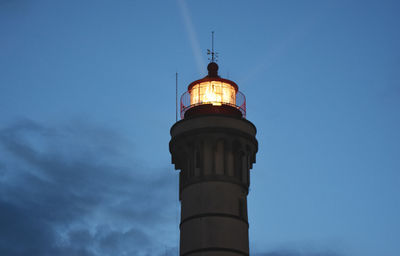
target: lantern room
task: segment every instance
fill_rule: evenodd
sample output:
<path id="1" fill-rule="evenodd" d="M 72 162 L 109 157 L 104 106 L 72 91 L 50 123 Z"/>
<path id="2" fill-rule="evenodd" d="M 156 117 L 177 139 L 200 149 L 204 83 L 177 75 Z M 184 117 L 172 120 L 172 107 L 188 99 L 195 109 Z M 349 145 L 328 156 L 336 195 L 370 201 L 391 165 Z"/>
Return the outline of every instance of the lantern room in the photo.
<path id="1" fill-rule="evenodd" d="M 188 87 L 188 91 L 183 94 L 181 98 L 181 117 L 182 119 L 205 114 L 221 114 L 245 118 L 246 112 L 246 103 L 245 96 L 239 91 L 236 83 L 227 79 L 221 78 L 218 74 L 218 66 L 215 62 L 211 62 L 208 66 L 208 75 L 202 79 L 192 82 Z"/>

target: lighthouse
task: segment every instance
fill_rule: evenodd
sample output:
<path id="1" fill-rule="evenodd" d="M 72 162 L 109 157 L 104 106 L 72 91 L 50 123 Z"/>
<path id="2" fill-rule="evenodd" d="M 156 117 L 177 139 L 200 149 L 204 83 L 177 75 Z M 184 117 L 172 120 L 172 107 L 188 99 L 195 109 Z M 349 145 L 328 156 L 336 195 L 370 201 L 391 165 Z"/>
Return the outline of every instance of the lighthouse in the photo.
<path id="1" fill-rule="evenodd" d="M 180 104 L 181 120 L 175 123 L 170 130 L 171 138 L 169 147 L 175 169 L 179 171 L 179 199 L 181 203 L 180 238 L 180 256 L 230 256 L 249 255 L 249 242 L 248 231 L 249 227 L 247 211 L 247 196 L 249 192 L 250 180 L 250 171 L 256 160 L 258 145 L 256 138 L 256 127 L 246 119 L 246 99 L 235 82 L 222 78 L 218 74 L 218 66 L 214 61 L 214 52 L 212 52 L 213 58 L 207 67 L 208 75 L 189 84 L 187 92 L 182 95 Z"/>

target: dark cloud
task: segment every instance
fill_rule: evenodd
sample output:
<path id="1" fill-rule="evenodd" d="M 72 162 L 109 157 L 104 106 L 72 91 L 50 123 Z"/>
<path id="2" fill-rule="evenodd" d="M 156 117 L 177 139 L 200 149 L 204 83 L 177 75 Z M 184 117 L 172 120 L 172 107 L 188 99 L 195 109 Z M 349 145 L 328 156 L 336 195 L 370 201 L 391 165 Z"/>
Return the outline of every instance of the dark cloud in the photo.
<path id="1" fill-rule="evenodd" d="M 177 178 L 168 167 L 161 169 L 145 167 L 134 156 L 133 146 L 128 143 L 126 139 L 113 131 L 78 122 L 58 127 L 46 127 L 32 121 L 25 120 L 1 129 L 0 135 L 0 255 L 67 255 L 71 256 L 134 255 L 176 255 L 176 248 L 170 232 L 176 233 L 177 193 Z"/>
<path id="2" fill-rule="evenodd" d="M 328 250 L 315 251 L 311 250 L 298 250 L 290 249 L 284 250 L 278 250 L 267 252 L 254 254 L 254 256 L 342 256 L 344 255 L 337 252 L 336 252 Z"/>

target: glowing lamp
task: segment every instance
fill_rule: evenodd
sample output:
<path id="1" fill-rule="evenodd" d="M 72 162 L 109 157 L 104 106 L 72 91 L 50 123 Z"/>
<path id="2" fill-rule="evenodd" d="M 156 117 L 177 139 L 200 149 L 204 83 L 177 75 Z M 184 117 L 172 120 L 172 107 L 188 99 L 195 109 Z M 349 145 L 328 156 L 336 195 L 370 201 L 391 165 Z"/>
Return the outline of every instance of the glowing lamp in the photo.
<path id="1" fill-rule="evenodd" d="M 181 118 L 183 118 L 201 114 L 218 114 L 233 115 L 244 118 L 246 113 L 246 104 L 245 97 L 242 93 L 238 91 L 238 87 L 236 83 L 227 79 L 222 78 L 218 76 L 218 66 L 215 62 L 211 62 L 208 66 L 208 75 L 202 79 L 192 82 L 188 87 L 188 91 L 181 96 Z"/>

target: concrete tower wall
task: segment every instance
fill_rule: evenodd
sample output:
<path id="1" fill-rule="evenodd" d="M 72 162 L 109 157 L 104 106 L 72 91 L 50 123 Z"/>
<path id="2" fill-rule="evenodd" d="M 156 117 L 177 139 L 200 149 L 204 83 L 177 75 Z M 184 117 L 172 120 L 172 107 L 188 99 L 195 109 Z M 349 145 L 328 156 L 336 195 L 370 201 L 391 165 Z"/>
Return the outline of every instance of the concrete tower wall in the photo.
<path id="1" fill-rule="evenodd" d="M 180 176 L 181 222 L 180 226 L 181 232 L 180 255 L 199 255 L 206 256 L 211 255 L 222 256 L 249 255 L 247 207 L 247 197 L 250 180 L 249 172 L 254 162 L 258 146 L 255 136 L 256 130 L 253 124 L 244 119 L 218 115 L 209 115 L 183 120 L 175 124 L 171 129 L 171 135 L 170 150 L 175 169 L 181 169 Z"/>

